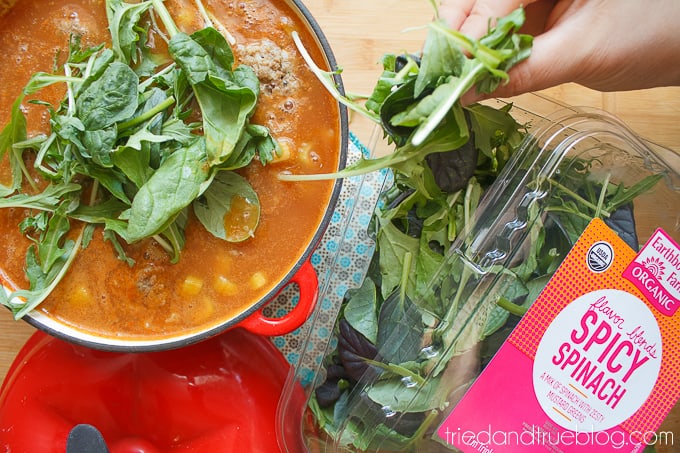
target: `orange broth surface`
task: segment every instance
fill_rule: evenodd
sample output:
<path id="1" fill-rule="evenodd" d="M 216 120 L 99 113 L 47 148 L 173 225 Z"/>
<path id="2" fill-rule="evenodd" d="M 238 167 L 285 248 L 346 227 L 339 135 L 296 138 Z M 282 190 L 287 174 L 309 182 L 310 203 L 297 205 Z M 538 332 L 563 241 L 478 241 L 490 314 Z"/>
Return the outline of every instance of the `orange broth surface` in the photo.
<path id="1" fill-rule="evenodd" d="M 131 267 L 118 259 L 112 245 L 104 240 L 99 229 L 85 251 L 81 251 L 63 281 L 38 310 L 86 333 L 119 338 L 157 339 L 211 327 L 232 319 L 266 297 L 286 276 L 309 248 L 314 235 L 320 227 L 333 190 L 333 181 L 295 183 L 278 181 L 277 174 L 282 171 L 301 173 L 330 172 L 338 168 L 341 138 L 338 106 L 308 69 L 295 47 L 290 34 L 292 30 L 298 31 L 314 59 L 320 63 L 324 60 L 312 37 L 296 14 L 282 0 L 257 0 L 231 1 L 209 0 L 204 4 L 237 41 L 233 46 L 237 65 L 246 59 L 244 48 L 269 40 L 284 51 L 290 65 L 290 76 L 284 90 L 263 83 L 261 96 L 253 122 L 267 126 L 286 151 L 280 160 L 264 167 L 256 160 L 242 172 L 257 192 L 261 203 L 261 219 L 253 237 L 241 243 L 229 243 L 213 236 L 192 217 L 186 231 L 186 242 L 179 263 L 172 265 L 166 252 L 152 240 L 126 246 L 127 254 L 137 262 Z M 82 34 L 84 46 L 108 42 L 104 0 L 21 0 L 0 21 L 0 125 L 8 123 L 12 104 L 34 71 L 52 72 L 54 62 L 67 55 L 67 43 L 71 34 Z M 1 209 L 0 220 L 3 244 L 0 248 L 0 264 L 6 284 L 17 287 L 28 286 L 23 270 L 26 250 L 30 243 L 19 231 L 18 224 L 25 214 L 19 210 Z M 181 30 L 190 32 L 200 28 L 199 15 L 192 1 L 171 0 L 166 3 Z M 24 103 L 30 135 L 47 132 L 49 116 L 45 108 Z M 55 104 L 63 97 L 63 85 L 40 91 L 39 97 Z M 9 168 L 4 161 L 0 178 L 7 182 Z M 150 37 L 164 45 L 157 33 Z M 258 62 L 248 55 L 249 66 Z"/>

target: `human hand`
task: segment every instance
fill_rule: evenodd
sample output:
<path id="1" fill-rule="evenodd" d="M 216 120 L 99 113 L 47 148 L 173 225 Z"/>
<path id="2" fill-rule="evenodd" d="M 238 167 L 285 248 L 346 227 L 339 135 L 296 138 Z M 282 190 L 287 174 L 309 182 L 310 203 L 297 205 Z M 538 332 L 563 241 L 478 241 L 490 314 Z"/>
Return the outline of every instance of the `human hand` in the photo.
<path id="1" fill-rule="evenodd" d="M 510 70 L 510 81 L 493 92 L 493 97 L 508 97 L 569 82 L 574 82 L 599 91 L 616 91 L 680 85 L 680 35 L 676 30 L 676 22 L 680 17 L 680 0 L 658 0 L 651 2 L 636 0 L 441 0 L 440 15 L 453 28 L 477 39 L 486 33 L 490 21 L 506 15 L 524 4 L 526 15 L 525 25 L 521 31 L 535 37 L 531 56 Z"/>

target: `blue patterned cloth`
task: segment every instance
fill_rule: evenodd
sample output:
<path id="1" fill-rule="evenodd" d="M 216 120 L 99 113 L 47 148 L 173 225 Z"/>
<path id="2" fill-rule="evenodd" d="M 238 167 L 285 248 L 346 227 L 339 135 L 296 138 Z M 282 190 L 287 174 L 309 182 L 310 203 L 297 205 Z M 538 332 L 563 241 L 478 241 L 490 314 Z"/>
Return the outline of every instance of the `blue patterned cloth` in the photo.
<path id="1" fill-rule="evenodd" d="M 368 235 L 367 230 L 379 196 L 387 179 L 387 172 L 383 171 L 344 179 L 337 206 L 326 231 L 318 247 L 311 258 L 311 262 L 317 273 L 319 280 L 319 299 L 316 310 L 310 318 L 302 327 L 287 335 L 272 338 L 273 342 L 295 369 L 298 380 L 304 385 L 311 383 L 329 346 L 334 346 L 331 339 L 334 326 L 343 297 L 348 289 L 360 286 L 364 278 L 374 251 L 374 243 Z M 286 289 L 263 310 L 266 316 L 279 317 L 289 311 L 298 301 L 297 287 Z M 348 153 L 348 164 L 354 163 L 362 157 L 369 157 L 369 151 L 351 132 Z"/>

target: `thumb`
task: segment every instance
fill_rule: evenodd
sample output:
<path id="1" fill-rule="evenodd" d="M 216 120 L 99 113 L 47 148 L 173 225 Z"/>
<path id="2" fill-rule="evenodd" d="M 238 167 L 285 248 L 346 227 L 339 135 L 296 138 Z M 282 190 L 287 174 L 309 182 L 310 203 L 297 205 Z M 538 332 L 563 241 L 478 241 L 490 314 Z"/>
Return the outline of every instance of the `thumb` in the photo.
<path id="1" fill-rule="evenodd" d="M 569 53 L 564 51 L 564 46 L 553 40 L 551 34 L 548 33 L 535 38 L 531 54 L 527 59 L 519 63 L 508 72 L 509 80 L 505 83 L 501 83 L 497 89 L 489 95 L 478 95 L 468 94 L 466 100 L 469 101 L 477 95 L 477 100 L 490 97 L 510 97 L 534 91 L 538 91 L 572 81 L 577 79 L 572 58 L 568 58 Z"/>

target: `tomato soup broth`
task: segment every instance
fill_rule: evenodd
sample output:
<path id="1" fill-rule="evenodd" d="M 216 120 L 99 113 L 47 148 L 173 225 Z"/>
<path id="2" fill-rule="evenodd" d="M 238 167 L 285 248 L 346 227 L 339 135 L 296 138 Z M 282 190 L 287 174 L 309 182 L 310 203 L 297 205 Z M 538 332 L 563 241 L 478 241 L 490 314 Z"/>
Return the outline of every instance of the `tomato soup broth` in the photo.
<path id="1" fill-rule="evenodd" d="M 136 262 L 132 267 L 118 259 L 112 245 L 104 239 L 99 229 L 87 248 L 79 252 L 68 274 L 38 309 L 49 316 L 87 333 L 109 337 L 137 339 L 156 339 L 186 334 L 220 324 L 237 316 L 271 293 L 309 249 L 315 234 L 321 227 L 335 186 L 332 181 L 293 183 L 278 181 L 279 172 L 311 173 L 328 172 L 338 169 L 341 143 L 339 107 L 308 69 L 290 37 L 290 32 L 296 29 L 317 62 L 323 61 L 321 52 L 306 26 L 290 7 L 280 0 L 234 1 L 216 0 L 204 3 L 210 14 L 236 41 L 232 44 L 237 64 L 243 63 L 253 67 L 261 82 L 261 95 L 253 121 L 268 127 L 284 152 L 274 163 L 264 166 L 255 160 L 240 173 L 248 179 L 260 198 L 261 218 L 253 237 L 239 243 L 230 243 L 215 237 L 191 216 L 186 231 L 186 243 L 178 263 L 172 264 L 167 253 L 152 239 L 126 246 L 126 254 Z M 32 74 L 37 71 L 53 71 L 54 63 L 66 53 L 70 34 L 82 35 L 84 45 L 94 45 L 109 40 L 104 0 L 20 0 L 0 21 L 0 124 L 5 125 L 10 116 L 11 106 Z M 7 285 L 26 288 L 24 269 L 26 250 L 30 243 L 17 228 L 24 214 L 18 210 L 1 209 L 0 216 L 3 245 L 0 251 L 0 263 Z M 201 19 L 193 1 L 168 0 L 167 5 L 181 30 L 191 32 L 201 27 Z M 49 125 L 49 115 L 45 107 L 24 103 L 23 109 L 27 117 L 29 134 L 45 133 Z M 39 93 L 40 98 L 56 104 L 63 98 L 64 87 L 53 86 Z M 157 33 L 151 31 L 150 38 L 160 48 L 166 44 Z M 1 176 L 5 182 L 10 175 L 5 155 Z"/>

